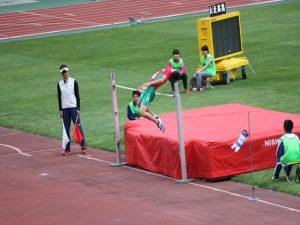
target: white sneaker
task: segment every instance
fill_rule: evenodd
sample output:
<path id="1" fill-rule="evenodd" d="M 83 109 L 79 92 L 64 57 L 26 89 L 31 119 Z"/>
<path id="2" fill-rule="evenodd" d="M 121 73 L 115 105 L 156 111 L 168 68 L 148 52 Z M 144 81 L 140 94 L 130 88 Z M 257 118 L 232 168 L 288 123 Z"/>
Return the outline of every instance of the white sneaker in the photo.
<path id="1" fill-rule="evenodd" d="M 158 128 L 163 132 L 161 133 L 165 133 L 165 127 L 164 127 L 162 119 L 158 118 L 158 123 L 157 124 Z"/>

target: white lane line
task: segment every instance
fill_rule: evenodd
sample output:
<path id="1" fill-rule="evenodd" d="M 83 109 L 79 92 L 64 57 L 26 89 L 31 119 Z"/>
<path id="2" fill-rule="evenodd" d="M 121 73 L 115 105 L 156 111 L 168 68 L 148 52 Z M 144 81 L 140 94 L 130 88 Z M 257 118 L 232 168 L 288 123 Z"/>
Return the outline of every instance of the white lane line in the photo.
<path id="1" fill-rule="evenodd" d="M 24 132 L 11 132 L 13 133 L 9 133 L 0 135 L 0 137 L 3 137 L 11 135 L 20 134 Z"/>
<path id="2" fill-rule="evenodd" d="M 248 200 L 251 200 L 252 198 L 248 196 L 243 195 L 228 191 L 217 188 L 215 188 L 208 186 L 190 182 L 188 184 L 199 187 L 205 188 L 211 190 L 216 191 L 238 197 L 244 198 Z M 258 199 L 257 202 L 259 202 L 270 205 L 272 206 L 281 208 L 295 212 L 300 213 L 300 210 L 298 209 L 293 208 L 270 202 Z M 132 167 L 126 166 L 124 166 L 122 167 L 151 175 L 152 175 L 160 177 L 163 177 L 170 180 L 176 180 L 176 179 L 159 174 L 147 171 Z M 82 158 L 83 158 L 100 162 L 108 164 L 111 164 L 111 162 L 95 158 L 89 156 L 77 155 Z"/>
<path id="3" fill-rule="evenodd" d="M 184 4 L 181 2 L 168 2 L 171 4 L 180 5 Z"/>
<path id="4" fill-rule="evenodd" d="M 61 25 L 69 25 L 71 24 L 67 21 L 64 21 L 60 22 L 43 22 L 35 23 L 31 22 L 27 23 L 22 22 L 2 23 L 0 21 L 0 26 L 44 26 Z M 72 25 L 78 25 L 82 24 L 82 22 L 72 22 Z"/>
<path id="5" fill-rule="evenodd" d="M 91 156 L 77 155 L 78 157 L 85 158 L 91 160 L 102 162 L 108 164 L 112 163 L 104 160 L 103 160 L 91 157 Z"/>
<path id="6" fill-rule="evenodd" d="M 16 1 L 6 0 L 7 1 L 3 0 L 5 1 L 0 1 L 0 7 L 6 6 L 10 6 L 15 5 L 24 4 L 38 2 L 37 0 L 16 0 L 18 1 L 14 0 Z"/>
<path id="7" fill-rule="evenodd" d="M 35 150 L 31 151 L 30 149 L 26 149 L 31 152 L 29 153 L 36 153 L 43 152 L 52 151 L 56 150 L 54 151 L 60 150 L 62 151 L 61 147 L 57 148 L 51 148 L 47 149 Z M 17 155 L 20 153 L 12 153 L 10 154 L 0 155 L 0 158 L 5 157 Z M 73 146 L 72 149 L 77 148 L 82 148 L 79 146 Z"/>
<path id="8" fill-rule="evenodd" d="M 38 13 L 29 12 L 25 11 L 19 11 L 19 13 L 24 14 L 28 14 L 30 15 L 42 17 L 49 18 L 59 19 L 65 21 L 74 21 L 83 23 L 92 24 L 98 24 L 98 23 L 91 21 L 76 19 L 72 18 L 64 17 L 49 15 Z"/>
<path id="9" fill-rule="evenodd" d="M 250 200 L 252 200 L 252 198 L 250 197 L 235 193 L 227 191 L 220 189 L 207 186 L 198 184 L 196 183 L 189 183 L 189 184 L 204 188 L 210 189 L 216 191 L 228 194 L 230 195 L 239 197 L 244 198 Z M 286 209 L 292 211 L 300 213 L 300 210 L 289 207 L 288 207 L 278 204 L 266 201 L 258 199 L 256 201 L 270 205 L 275 206 L 277 207 Z"/>
<path id="10" fill-rule="evenodd" d="M 75 14 L 71 13 L 64 13 L 65 15 L 70 16 L 75 16 Z"/>
<path id="11" fill-rule="evenodd" d="M 128 20 L 119 22 L 115 22 L 103 24 L 95 23 L 97 22 L 85 21 L 80 20 L 77 22 L 89 23 L 93 23 L 97 25 L 86 26 L 75 28 L 64 29 L 45 32 L 41 32 L 30 34 L 19 35 L 6 37 L 2 37 L 1 36 L 0 41 L 5 40 L 35 36 L 40 35 L 47 35 L 54 34 L 62 32 L 75 31 L 88 29 L 95 28 L 107 27 L 113 25 L 117 25 L 128 24 Z M 165 19 L 182 16 L 189 15 L 197 14 L 200 13 L 207 12 L 207 9 L 204 10 L 192 11 L 184 13 L 175 14 L 167 15 L 168 16 L 151 17 L 143 20 L 144 22 L 147 21 L 157 20 L 161 19 Z M 230 7 L 227 8 L 229 9 L 240 8 L 245 7 L 264 4 L 279 2 L 285 1 L 283 0 L 270 0 L 268 1 L 260 2 Z M 76 20 L 70 18 L 67 20 Z M 26 12 L 20 11 L 21 12 L 25 13 Z M 37 15 L 41 15 L 43 14 L 39 14 Z M 43 15 L 46 16 L 48 15 Z M 58 18 L 60 17 L 55 17 Z"/>
<path id="12" fill-rule="evenodd" d="M 48 173 L 42 173 L 40 174 L 38 175 L 40 176 L 48 176 Z"/>
<path id="13" fill-rule="evenodd" d="M 0 38 L 0 41 L 3 40 L 13 39 L 18 38 L 29 37 L 39 35 L 48 35 L 63 32 L 73 31 L 80 30 L 95 28 L 102 27 L 107 27 L 112 25 L 116 25 L 127 24 L 128 22 L 127 20 L 123 22 L 117 22 L 112 24 L 112 23 L 103 24 L 91 26 L 86 26 L 77 28 L 73 28 L 57 30 L 46 32 L 41 32 L 30 34 L 21 35 L 5 37 L 4 38 Z"/>
<path id="14" fill-rule="evenodd" d="M 154 13 L 144 11 L 140 11 L 139 14 L 144 15 L 150 15 Z"/>
<path id="15" fill-rule="evenodd" d="M 30 157 L 32 155 L 25 153 L 24 153 L 18 148 L 10 145 L 2 144 L 0 142 L 0 146 L 3 146 L 14 150 L 18 152 L 19 154 Z"/>

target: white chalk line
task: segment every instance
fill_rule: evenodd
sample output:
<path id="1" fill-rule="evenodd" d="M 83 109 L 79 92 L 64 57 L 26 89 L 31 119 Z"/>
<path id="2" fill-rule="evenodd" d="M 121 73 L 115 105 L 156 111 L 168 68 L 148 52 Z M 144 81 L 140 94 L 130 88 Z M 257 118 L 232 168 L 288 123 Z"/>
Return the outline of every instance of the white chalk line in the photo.
<path id="1" fill-rule="evenodd" d="M 47 15 L 40 13 L 36 13 L 24 11 L 19 11 L 19 13 L 23 14 L 27 14 L 37 16 L 49 18 L 60 19 L 72 21 L 84 23 L 90 24 L 94 24 L 94 25 L 98 24 L 98 23 L 91 21 L 84 20 L 80 19 L 76 19 L 72 18 L 64 17 L 49 15 Z"/>
<path id="2" fill-rule="evenodd" d="M 235 193 L 227 191 L 220 189 L 207 186 L 195 183 L 189 183 L 189 184 L 204 188 L 205 188 L 220 192 L 225 193 L 230 195 L 239 197 L 244 198 L 248 200 L 252 200 L 252 198 L 250 197 Z M 286 209 L 292 211 L 300 213 L 300 210 L 289 207 L 274 203 L 258 199 L 259 200 L 254 200 L 256 201 L 264 203 L 270 205 Z"/>
<path id="3" fill-rule="evenodd" d="M 25 4 L 31 3 L 38 2 L 37 0 L 22 0 L 24 1 L 20 0 L 22 1 L 18 0 L 20 1 L 4 1 L 0 3 L 0 7 L 7 6 L 12 6 L 16 5 Z"/>
<path id="4" fill-rule="evenodd" d="M 2 144 L 0 142 L 0 146 L 3 146 L 14 150 L 18 152 L 18 154 L 20 154 L 26 156 L 31 157 L 31 155 L 26 153 L 24 153 L 18 148 L 10 145 Z"/>
<path id="5" fill-rule="evenodd" d="M 17 134 L 21 134 L 24 132 L 11 132 L 13 133 L 9 133 L 0 135 L 0 137 L 3 137 Z"/>
<path id="6" fill-rule="evenodd" d="M 188 184 L 199 187 L 205 188 L 210 190 L 217 191 L 223 193 L 242 198 L 249 200 L 253 199 L 252 198 L 248 196 L 243 195 L 228 191 L 217 188 L 215 188 L 208 186 L 190 182 L 186 184 Z M 164 175 L 151 172 L 128 166 L 123 166 L 123 167 L 128 169 L 133 170 L 151 175 L 157 176 L 158 177 L 162 177 L 167 179 L 176 181 L 176 179 L 171 177 L 164 176 Z M 291 211 L 295 212 L 300 213 L 300 210 L 282 205 L 259 199 L 257 200 L 255 200 L 255 201 L 270 205 L 276 207 L 285 209 Z M 99 159 L 89 156 L 78 155 L 78 157 L 79 157 L 100 162 L 108 164 L 111 164 L 111 162 Z"/>
<path id="7" fill-rule="evenodd" d="M 73 31 L 80 30 L 105 27 L 113 25 L 118 25 L 127 24 L 128 20 L 125 21 L 108 23 L 106 24 L 100 24 L 76 28 L 65 29 L 57 30 L 46 32 L 42 32 L 31 34 L 20 35 L 7 37 L 0 38 L 0 42 L 2 40 L 21 38 L 39 35 L 48 35 L 63 32 Z M 193 11 L 185 13 L 173 14 L 165 16 L 155 17 L 144 19 L 144 21 L 149 21 L 154 20 L 165 19 L 182 16 L 196 14 L 206 12 L 208 11 L 206 9 L 204 10 Z M 252 6 L 271 3 L 280 2 L 285 1 L 283 0 L 270 0 L 268 1 L 261 2 L 246 4 L 237 6 L 229 7 L 226 8 L 230 9 Z M 88 22 L 92 23 L 96 22 L 86 21 L 81 21 L 88 23 Z M 69 20 L 75 20 L 77 19 L 73 19 L 69 18 Z M 82 20 L 76 20 L 79 22 Z M 29 13 L 27 12 L 22 12 L 25 13 Z M 49 15 L 45 15 L 43 16 L 47 16 Z"/>
<path id="8" fill-rule="evenodd" d="M 50 149 L 46 149 L 36 150 L 30 151 L 30 149 L 26 149 L 29 151 L 31 152 L 29 153 L 36 153 L 43 152 L 52 151 L 57 150 L 55 151 L 60 150 L 62 150 L 62 148 L 48 148 Z M 5 157 L 17 155 L 20 153 L 14 153 L 10 154 L 0 155 L 0 158 Z M 79 146 L 73 146 L 72 149 L 77 148 L 82 148 Z"/>
<path id="9" fill-rule="evenodd" d="M 61 25 L 69 25 L 69 22 L 65 21 L 61 21 L 63 22 L 28 22 L 30 23 L 22 22 L 5 23 L 1 23 L 0 21 L 0 26 L 44 26 Z M 86 22 L 73 22 L 72 25 L 80 25 Z"/>

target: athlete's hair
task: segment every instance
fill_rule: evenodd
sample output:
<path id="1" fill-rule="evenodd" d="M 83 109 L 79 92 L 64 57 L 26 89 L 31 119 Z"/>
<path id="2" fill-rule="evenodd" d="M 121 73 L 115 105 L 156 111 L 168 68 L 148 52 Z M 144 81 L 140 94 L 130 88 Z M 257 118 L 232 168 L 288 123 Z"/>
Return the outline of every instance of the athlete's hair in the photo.
<path id="1" fill-rule="evenodd" d="M 209 51 L 208 48 L 208 47 L 209 46 L 205 45 L 201 47 L 201 51 Z"/>
<path id="2" fill-rule="evenodd" d="M 288 119 L 284 121 L 284 128 L 285 132 L 291 132 L 293 128 L 293 122 L 290 120 Z"/>
<path id="3" fill-rule="evenodd" d="M 68 68 L 68 66 L 64 64 L 61 65 L 59 70 L 63 69 L 64 68 Z"/>
<path id="4" fill-rule="evenodd" d="M 141 94 L 139 91 L 135 90 L 132 92 L 132 98 L 135 94 L 136 95 L 140 96 Z"/>
<path id="5" fill-rule="evenodd" d="M 174 49 L 173 51 L 173 55 L 178 55 L 179 54 L 179 50 L 178 49 Z"/>
<path id="6" fill-rule="evenodd" d="M 174 81 L 178 81 L 180 77 L 180 72 L 178 71 L 174 71 L 171 75 Z"/>

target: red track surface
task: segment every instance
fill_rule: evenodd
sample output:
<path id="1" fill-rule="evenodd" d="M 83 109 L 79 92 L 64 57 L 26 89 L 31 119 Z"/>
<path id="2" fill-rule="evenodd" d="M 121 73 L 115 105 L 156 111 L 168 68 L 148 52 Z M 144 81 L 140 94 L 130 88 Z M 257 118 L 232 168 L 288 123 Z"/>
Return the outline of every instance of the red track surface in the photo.
<path id="1" fill-rule="evenodd" d="M 131 167 L 111 168 L 107 161 L 114 162 L 115 154 L 98 150 L 89 149 L 90 159 L 77 156 L 79 147 L 72 148 L 73 154 L 67 157 L 60 156 L 60 142 L 53 139 L 32 135 L 0 127 L 0 223 L 4 225 L 30 225 L 36 224 L 67 225 L 97 224 L 106 225 L 114 224 L 131 225 L 160 225 L 208 225 L 221 224 L 240 225 L 293 224 L 298 225 L 300 218 L 300 198 L 267 190 L 257 189 L 257 195 L 262 199 L 258 201 L 249 201 L 246 196 L 252 195 L 250 186 L 232 182 L 207 183 L 199 181 L 188 184 L 177 184 L 171 179 Z M 16 150 L 3 145 L 10 145 L 18 148 L 23 152 L 32 156 L 19 155 Z"/>
<path id="2" fill-rule="evenodd" d="M 36 10 L 25 12 L 21 11 L 21 12 L 5 14 L 0 14 L 0 40 L 4 40 L 12 38 L 23 37 L 40 34 L 46 34 L 64 31 L 96 27 L 107 26 L 107 25 L 124 23 L 128 22 L 128 17 L 133 17 L 139 19 L 143 16 L 145 20 L 149 19 L 169 17 L 177 15 L 184 15 L 208 10 L 208 6 L 219 1 L 220 0 L 146 0 L 142 1 L 138 0 L 109 0 L 105 1 L 62 7 L 40 10 Z M 275 0 L 227 0 L 227 7 L 243 6 L 265 2 L 272 2 Z"/>

